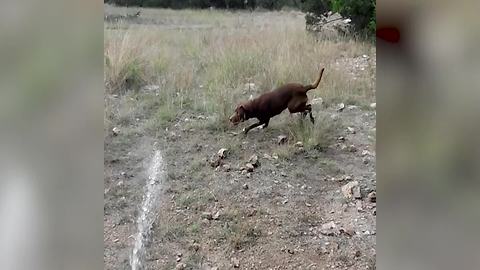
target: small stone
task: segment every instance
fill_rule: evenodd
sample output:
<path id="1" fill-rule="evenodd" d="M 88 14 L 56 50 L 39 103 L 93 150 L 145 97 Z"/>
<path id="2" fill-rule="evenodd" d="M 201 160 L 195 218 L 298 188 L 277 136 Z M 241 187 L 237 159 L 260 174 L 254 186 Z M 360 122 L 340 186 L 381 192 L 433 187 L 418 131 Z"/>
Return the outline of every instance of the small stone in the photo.
<path id="1" fill-rule="evenodd" d="M 178 262 L 179 262 L 183 259 L 181 257 L 177 257 L 176 260 Z"/>
<path id="2" fill-rule="evenodd" d="M 240 266 L 240 261 L 236 258 L 232 258 L 231 261 L 233 265 L 234 268 L 239 268 Z"/>
<path id="3" fill-rule="evenodd" d="M 200 249 L 200 245 L 198 243 L 194 243 L 189 247 L 195 251 L 198 251 Z"/>
<path id="4" fill-rule="evenodd" d="M 352 152 L 357 152 L 357 147 L 356 149 L 355 145 L 351 144 L 353 145 L 350 145 L 347 147 L 348 151 L 354 153 Z"/>
<path id="5" fill-rule="evenodd" d="M 117 136 L 120 132 L 120 129 L 118 127 L 114 127 L 112 130 L 113 136 Z"/>
<path id="6" fill-rule="evenodd" d="M 341 136 L 337 138 L 337 141 L 342 142 L 346 141 L 345 140 L 345 137 Z"/>
<path id="7" fill-rule="evenodd" d="M 231 168 L 229 164 L 225 164 L 221 167 L 226 171 L 227 171 L 227 172 L 231 170 Z"/>
<path id="8" fill-rule="evenodd" d="M 354 195 L 353 191 L 354 187 L 357 187 L 359 183 L 357 182 L 359 181 L 352 181 L 341 187 L 341 190 L 344 196 L 349 199 L 353 197 Z"/>
<path id="9" fill-rule="evenodd" d="M 338 103 L 337 111 L 342 112 L 345 108 L 345 104 L 344 103 L 340 103 L 339 105 Z"/>
<path id="10" fill-rule="evenodd" d="M 376 109 L 376 103 L 371 103 L 370 106 L 370 108 L 375 109 Z"/>
<path id="11" fill-rule="evenodd" d="M 272 160 L 272 156 L 268 155 L 270 154 L 265 154 L 264 153 L 263 158 L 270 160 Z"/>
<path id="12" fill-rule="evenodd" d="M 287 177 L 287 174 L 285 172 L 281 172 L 280 175 L 284 177 Z"/>
<path id="13" fill-rule="evenodd" d="M 354 257 L 360 257 L 361 256 L 361 252 L 358 250 L 354 252 Z"/>
<path id="14" fill-rule="evenodd" d="M 220 215 L 220 211 L 217 211 L 212 217 L 213 220 L 218 220 Z"/>
<path id="15" fill-rule="evenodd" d="M 257 155 L 252 155 L 249 159 L 249 161 L 247 161 L 255 167 L 261 166 L 260 165 L 260 163 Z"/>
<path id="16" fill-rule="evenodd" d="M 277 138 L 277 143 L 280 144 L 285 144 L 288 140 L 287 136 L 283 135 L 279 135 Z"/>
<path id="17" fill-rule="evenodd" d="M 204 219 L 211 220 L 212 218 L 212 213 L 210 212 L 203 212 L 201 215 L 202 218 Z"/>
<path id="18" fill-rule="evenodd" d="M 310 207 L 313 206 L 309 203 L 305 202 L 305 205 L 308 207 Z"/>
<path id="19" fill-rule="evenodd" d="M 351 134 L 355 134 L 356 132 L 354 128 L 352 127 L 347 127 L 347 131 Z"/>
<path id="20" fill-rule="evenodd" d="M 362 197 L 361 193 L 360 188 L 359 186 L 354 186 L 352 190 L 353 196 L 355 199 L 361 199 Z"/>
<path id="21" fill-rule="evenodd" d="M 362 157 L 369 156 L 372 154 L 367 150 L 363 150 L 361 154 Z"/>
<path id="22" fill-rule="evenodd" d="M 254 169 L 254 165 L 250 164 L 251 163 L 247 163 L 246 166 L 247 173 L 248 172 L 253 172 Z"/>
<path id="23" fill-rule="evenodd" d="M 351 228 L 342 228 L 338 231 L 341 233 L 343 233 L 349 236 L 351 236 L 355 235 L 355 231 Z"/>
<path id="24" fill-rule="evenodd" d="M 374 191 L 370 192 L 367 196 L 368 200 L 371 202 L 376 202 L 376 193 L 377 192 Z"/>
<path id="25" fill-rule="evenodd" d="M 278 159 L 278 155 L 274 153 L 272 156 L 276 161 Z"/>
<path id="26" fill-rule="evenodd" d="M 221 148 L 217 153 L 218 157 L 220 157 L 222 159 L 226 157 L 226 152 L 229 150 L 225 148 Z"/>
<path id="27" fill-rule="evenodd" d="M 289 203 L 287 202 L 290 200 L 286 199 L 282 201 L 282 205 L 283 204 Z"/>
<path id="28" fill-rule="evenodd" d="M 250 178 L 251 177 L 251 173 L 248 172 L 246 175 L 247 178 Z"/>
<path id="29" fill-rule="evenodd" d="M 249 188 L 248 184 L 243 184 L 242 188 L 245 190 L 248 190 Z"/>
<path id="30" fill-rule="evenodd" d="M 182 257 L 184 255 L 180 252 L 175 255 L 178 257 Z"/>
<path id="31" fill-rule="evenodd" d="M 333 236 L 338 232 L 335 224 L 332 220 L 331 222 L 326 223 L 322 225 L 320 232 L 322 234 L 328 236 Z"/>
<path id="32" fill-rule="evenodd" d="M 186 268 L 186 264 L 182 263 L 180 263 L 176 265 L 175 269 L 178 270 L 182 270 Z"/>
<path id="33" fill-rule="evenodd" d="M 295 143 L 295 146 L 298 147 L 303 147 L 303 142 L 299 141 Z"/>
<path id="34" fill-rule="evenodd" d="M 364 157 L 366 158 L 363 158 L 363 162 L 365 165 L 369 164 L 370 160 L 368 157 Z"/>
<path id="35" fill-rule="evenodd" d="M 292 249 L 287 249 L 287 251 L 288 253 L 293 255 L 294 254 L 294 250 Z"/>

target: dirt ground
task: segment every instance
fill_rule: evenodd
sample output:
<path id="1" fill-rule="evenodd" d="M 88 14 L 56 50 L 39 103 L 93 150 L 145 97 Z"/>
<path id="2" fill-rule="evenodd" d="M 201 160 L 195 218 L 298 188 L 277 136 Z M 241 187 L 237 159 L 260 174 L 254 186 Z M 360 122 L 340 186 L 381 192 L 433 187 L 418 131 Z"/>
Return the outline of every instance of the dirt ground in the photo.
<path id="1" fill-rule="evenodd" d="M 110 130 L 105 134 L 104 179 L 104 255 L 105 269 L 130 269 L 129 257 L 132 251 L 137 219 L 147 177 L 147 168 L 153 153 L 154 143 L 161 150 L 166 163 L 167 178 L 163 179 L 160 207 L 153 210 L 157 216 L 150 238 L 146 245 L 145 269 L 375 269 L 376 257 L 376 204 L 370 193 L 376 191 L 375 155 L 376 113 L 370 106 L 345 104 L 345 108 L 340 110 L 338 103 L 318 103 L 313 105 L 315 128 L 332 127 L 328 135 L 332 137 L 324 147 L 300 147 L 289 125 L 313 125 L 307 120 L 285 112 L 272 119 L 268 128 L 251 130 L 246 137 L 240 131 L 247 123 L 222 131 L 216 130 L 210 115 L 181 109 L 161 130 L 143 133 L 141 128 L 149 119 L 149 115 L 139 115 L 127 130 L 121 128 L 115 133 Z M 347 69 L 354 77 L 359 65 L 375 65 L 374 55 L 367 60 L 363 57 L 338 59 L 339 69 Z M 347 199 L 342 190 L 343 186 L 356 180 L 361 193 Z M 254 154 L 259 162 L 247 172 L 246 165 Z M 108 95 L 109 105 L 119 103 L 121 98 L 116 95 Z M 227 149 L 222 159 L 216 158 L 218 151 L 223 148 Z M 279 144 L 278 137 L 285 135 L 289 141 Z"/>
<path id="2" fill-rule="evenodd" d="M 166 132 L 163 150 L 168 166 L 162 206 L 158 211 L 158 221 L 154 224 L 153 237 L 148 247 L 147 269 L 173 269 L 177 262 L 177 254 L 181 254 L 180 261 L 186 264 L 188 269 L 231 269 L 233 260 L 238 260 L 241 269 L 373 269 L 375 263 L 376 205 L 367 198 L 368 192 L 376 190 L 374 134 L 376 112 L 356 107 L 337 112 L 335 108 L 323 109 L 326 115 L 338 117 L 344 127 L 353 127 L 355 134 L 345 128 L 338 131 L 338 137 L 344 137 L 346 141 L 336 143 L 326 149 L 305 151 L 300 149 L 288 156 L 276 158 L 277 136 L 284 134 L 279 126 L 264 130 L 254 130 L 245 137 L 241 135 L 228 135 L 220 136 L 213 132 L 195 128 L 190 123 L 200 124 L 205 119 L 199 119 L 192 115 L 183 115 L 174 123 L 175 132 Z M 105 269 L 129 269 L 128 259 L 132 241 L 131 235 L 135 233 L 135 219 L 142 196 L 146 161 L 149 157 L 148 139 L 138 138 L 137 142 L 122 149 L 122 134 L 105 139 Z M 348 199 L 341 193 L 341 186 L 353 180 L 359 181 L 363 199 Z M 208 160 L 223 147 L 229 149 L 223 161 L 227 166 L 211 167 Z M 258 155 L 260 165 L 247 175 L 239 170 L 253 154 Z M 322 225 L 334 221 L 337 230 L 322 232 Z M 299 121 L 294 116 L 291 121 Z M 284 113 L 284 118 L 291 118 Z"/>

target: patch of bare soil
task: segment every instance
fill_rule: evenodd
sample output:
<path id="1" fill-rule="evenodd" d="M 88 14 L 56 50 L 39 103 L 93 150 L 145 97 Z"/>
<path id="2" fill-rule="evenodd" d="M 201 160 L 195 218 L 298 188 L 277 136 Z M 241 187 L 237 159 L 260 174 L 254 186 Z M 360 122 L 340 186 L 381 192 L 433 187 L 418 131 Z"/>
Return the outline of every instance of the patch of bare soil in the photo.
<path id="1" fill-rule="evenodd" d="M 164 199 L 153 228 L 152 238 L 147 244 L 146 269 L 375 269 L 376 202 L 372 192 L 376 190 L 375 159 L 375 111 L 347 105 L 341 113 L 335 108 L 325 108 L 321 112 L 341 123 L 333 143 L 326 148 L 306 150 L 292 142 L 289 147 L 278 145 L 278 135 L 289 135 L 285 127 L 278 125 L 263 130 L 253 129 L 246 137 L 240 134 L 219 132 L 210 126 L 208 117 L 183 114 L 160 136 L 167 167 Z M 129 259 L 135 230 L 135 223 L 146 177 L 144 171 L 151 141 L 141 137 L 109 134 L 105 142 L 105 269 L 129 269 Z M 247 165 L 252 155 L 257 155 L 258 161 L 252 166 Z M 220 148 L 226 148 L 222 159 L 217 156 Z M 289 121 L 300 121 L 294 117 L 289 117 Z"/>

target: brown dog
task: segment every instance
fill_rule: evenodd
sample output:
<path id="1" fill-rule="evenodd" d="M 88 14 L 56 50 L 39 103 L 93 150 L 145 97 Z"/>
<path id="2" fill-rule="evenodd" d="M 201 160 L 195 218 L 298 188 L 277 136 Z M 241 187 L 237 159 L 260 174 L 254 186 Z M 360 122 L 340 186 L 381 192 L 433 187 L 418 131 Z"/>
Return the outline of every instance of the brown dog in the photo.
<path id="1" fill-rule="evenodd" d="M 243 130 L 245 134 L 251 129 L 263 124 L 263 128 L 267 127 L 271 118 L 281 113 L 287 108 L 291 114 L 296 113 L 302 113 L 304 117 L 308 113 L 312 123 L 314 123 L 314 119 L 312 115 L 312 109 L 310 104 L 307 105 L 308 98 L 307 93 L 309 90 L 317 88 L 323 74 L 324 68 L 321 69 L 318 80 L 312 85 L 303 85 L 296 83 L 292 83 L 286 84 L 272 91 L 263 94 L 257 98 L 241 104 L 236 108 L 234 114 L 229 118 L 230 122 L 236 125 L 239 123 L 251 118 L 257 118 L 259 122 L 251 125 Z"/>

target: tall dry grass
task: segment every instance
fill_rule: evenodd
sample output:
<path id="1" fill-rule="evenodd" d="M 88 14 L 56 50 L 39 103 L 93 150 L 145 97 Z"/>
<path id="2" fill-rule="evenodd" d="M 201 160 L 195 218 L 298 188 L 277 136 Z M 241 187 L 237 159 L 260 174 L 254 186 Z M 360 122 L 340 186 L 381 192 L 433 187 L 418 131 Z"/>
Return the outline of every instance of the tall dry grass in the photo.
<path id="1" fill-rule="evenodd" d="M 179 11 L 149 9 L 144 12 L 150 18 L 160 18 L 152 25 L 130 25 L 126 24 L 119 26 L 106 25 L 105 34 L 105 85 L 108 94 L 123 94 L 129 90 L 139 90 L 143 85 L 150 84 L 160 85 L 160 89 L 155 97 L 174 114 L 174 110 L 194 110 L 208 113 L 216 118 L 218 123 L 225 123 L 236 103 L 290 81 L 306 83 L 310 83 L 315 80 L 321 67 L 327 67 L 320 88 L 308 94 L 314 97 L 321 97 L 326 101 L 352 100 L 359 102 L 368 102 L 374 99 L 374 91 L 372 85 L 375 69 L 369 70 L 364 75 L 354 79 L 335 65 L 337 59 L 375 53 L 374 45 L 367 42 L 343 39 L 339 41 L 319 40 L 305 32 L 303 17 L 295 12 L 255 12 L 193 11 L 189 10 Z M 256 87 L 252 90 L 245 87 L 245 83 L 254 83 Z M 166 113 L 164 107 L 160 113 L 166 119 Z"/>

